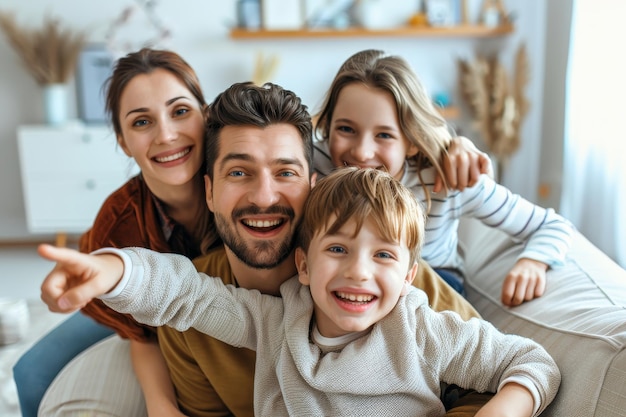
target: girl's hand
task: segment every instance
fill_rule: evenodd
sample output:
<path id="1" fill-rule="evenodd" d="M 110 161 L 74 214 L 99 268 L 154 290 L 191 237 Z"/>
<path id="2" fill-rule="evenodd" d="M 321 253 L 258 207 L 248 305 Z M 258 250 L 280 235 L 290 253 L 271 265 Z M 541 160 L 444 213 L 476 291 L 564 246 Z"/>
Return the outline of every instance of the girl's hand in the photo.
<path id="1" fill-rule="evenodd" d="M 502 290 L 502 304 L 509 306 L 516 306 L 541 296 L 545 291 L 547 265 L 541 262 L 525 258 L 518 260 L 505 279 Z"/>
<path id="2" fill-rule="evenodd" d="M 105 294 L 115 287 L 123 275 L 124 269 L 124 264 L 121 258 L 112 254 L 90 255 L 81 253 L 75 250 L 66 248 L 59 248 L 46 244 L 38 246 L 38 254 L 44 258 L 56 262 L 56 265 L 44 280 L 41 286 L 41 298 L 47 305 L 50 311 L 55 312 L 67 313 L 81 308 L 94 298 Z"/>
<path id="3" fill-rule="evenodd" d="M 465 137 L 460 136 L 452 139 L 447 154 L 443 161 L 443 167 L 447 182 L 450 188 L 461 191 L 476 184 L 481 174 L 486 174 L 493 177 L 493 171 L 490 159 L 488 155 L 477 148 L 472 141 Z M 438 176 L 435 180 L 433 191 L 436 192 L 443 190 L 443 179 Z"/>

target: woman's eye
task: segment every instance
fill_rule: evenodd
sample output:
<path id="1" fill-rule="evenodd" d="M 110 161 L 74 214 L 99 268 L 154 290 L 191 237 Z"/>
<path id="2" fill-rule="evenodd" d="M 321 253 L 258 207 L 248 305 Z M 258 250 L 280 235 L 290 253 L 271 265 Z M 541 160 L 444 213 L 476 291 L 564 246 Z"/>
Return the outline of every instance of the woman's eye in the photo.
<path id="1" fill-rule="evenodd" d="M 186 114 L 189 110 L 185 108 L 180 108 L 182 109 L 177 109 L 174 114 L 178 116 Z"/>
<path id="2" fill-rule="evenodd" d="M 133 126 L 138 127 L 146 126 L 148 123 L 148 121 L 144 119 L 139 119 L 141 120 L 135 120 L 137 121 L 133 122 Z"/>

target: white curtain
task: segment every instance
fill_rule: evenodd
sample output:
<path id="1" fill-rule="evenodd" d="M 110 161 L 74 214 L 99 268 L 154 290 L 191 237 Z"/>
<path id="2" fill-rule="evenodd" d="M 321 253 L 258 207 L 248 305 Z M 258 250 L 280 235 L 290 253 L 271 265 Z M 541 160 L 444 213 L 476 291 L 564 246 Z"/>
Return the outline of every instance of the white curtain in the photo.
<path id="1" fill-rule="evenodd" d="M 571 220 L 585 236 L 622 266 L 626 267 L 626 47 L 626 2 L 611 0 L 574 0 L 572 27 L 567 84 L 564 173 L 561 213 Z"/>

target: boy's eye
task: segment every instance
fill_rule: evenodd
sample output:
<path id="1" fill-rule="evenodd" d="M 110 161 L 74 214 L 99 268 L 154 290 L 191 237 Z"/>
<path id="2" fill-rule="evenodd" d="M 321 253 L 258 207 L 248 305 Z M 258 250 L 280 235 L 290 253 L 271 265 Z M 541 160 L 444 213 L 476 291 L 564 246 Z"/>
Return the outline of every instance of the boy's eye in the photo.
<path id="1" fill-rule="evenodd" d="M 333 253 L 339 253 L 337 254 L 345 253 L 345 249 L 339 246 L 330 246 L 328 250 Z"/>
<path id="2" fill-rule="evenodd" d="M 393 255 L 391 253 L 387 252 L 379 252 L 375 255 L 378 257 L 384 259 L 393 259 Z"/>

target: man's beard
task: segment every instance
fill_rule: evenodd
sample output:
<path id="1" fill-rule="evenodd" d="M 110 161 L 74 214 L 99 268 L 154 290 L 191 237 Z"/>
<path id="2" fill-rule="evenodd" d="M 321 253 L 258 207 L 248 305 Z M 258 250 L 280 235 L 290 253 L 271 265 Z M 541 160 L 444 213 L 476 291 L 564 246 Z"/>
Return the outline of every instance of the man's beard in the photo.
<path id="1" fill-rule="evenodd" d="M 236 224 L 243 214 L 258 214 L 259 209 L 249 209 L 239 210 L 233 213 L 231 222 L 221 214 L 215 212 L 215 220 L 217 232 L 221 238 L 225 246 L 229 248 L 235 255 L 240 260 L 248 266 L 257 269 L 270 269 L 275 267 L 284 261 L 291 253 L 295 245 L 295 234 L 287 235 L 285 239 L 279 242 L 275 242 L 259 239 L 250 247 L 247 245 L 245 240 L 240 238 L 231 224 Z M 293 221 L 294 215 L 293 210 L 289 209 L 270 209 L 271 213 L 287 213 Z"/>

